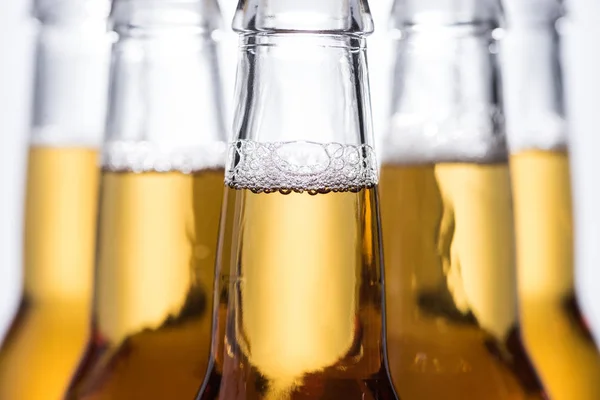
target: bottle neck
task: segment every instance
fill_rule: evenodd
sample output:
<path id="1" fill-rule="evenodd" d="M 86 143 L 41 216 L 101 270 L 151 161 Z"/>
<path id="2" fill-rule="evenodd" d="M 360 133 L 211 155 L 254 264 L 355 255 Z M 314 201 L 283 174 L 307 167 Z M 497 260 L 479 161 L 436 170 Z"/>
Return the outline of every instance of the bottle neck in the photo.
<path id="1" fill-rule="evenodd" d="M 506 147 L 502 116 L 499 73 L 496 57 L 496 45 L 491 24 L 486 24 L 412 26 L 399 31 L 401 35 L 396 48 L 397 56 L 394 74 L 395 78 L 391 117 L 385 149 L 384 162 L 404 163 L 454 161 L 492 161 L 506 158 Z"/>
<path id="2" fill-rule="evenodd" d="M 513 24 L 507 29 L 501 42 L 506 104 L 506 126 L 511 151 L 516 152 L 530 149 L 565 150 L 568 144 L 563 95 L 560 35 L 551 19 L 544 23 L 534 22 L 527 24 Z M 524 86 L 528 90 L 521 90 Z"/>
<path id="3" fill-rule="evenodd" d="M 505 18 L 505 26 L 510 29 L 515 28 L 529 28 L 553 25 L 564 13 L 564 1 L 560 0 L 530 0 L 526 1 L 516 0 L 504 0 L 503 6 Z"/>
<path id="4" fill-rule="evenodd" d="M 114 168 L 130 167 L 131 160 L 135 158 L 133 169 L 154 169 L 164 161 L 173 168 L 187 170 L 222 167 L 223 147 L 226 140 L 218 59 L 217 45 L 210 33 L 191 27 L 163 27 L 148 29 L 137 27 L 126 30 L 120 29 L 120 40 L 114 45 L 106 144 L 104 165 Z M 175 159 L 180 160 L 181 165 L 173 165 Z"/>
<path id="5" fill-rule="evenodd" d="M 106 20 L 99 18 L 61 24 L 41 24 L 37 41 L 36 59 L 35 90 L 32 126 L 32 143 L 36 145 L 99 147 L 103 134 L 105 121 L 110 49 L 110 37 L 106 28 Z"/>
<path id="6" fill-rule="evenodd" d="M 240 39 L 240 56 L 236 94 L 238 100 L 234 123 L 234 138 L 266 142 L 309 141 L 323 144 L 334 142 L 353 145 L 372 145 L 372 126 L 365 39 L 361 36 L 306 33 L 284 33 L 280 34 L 243 34 Z"/>

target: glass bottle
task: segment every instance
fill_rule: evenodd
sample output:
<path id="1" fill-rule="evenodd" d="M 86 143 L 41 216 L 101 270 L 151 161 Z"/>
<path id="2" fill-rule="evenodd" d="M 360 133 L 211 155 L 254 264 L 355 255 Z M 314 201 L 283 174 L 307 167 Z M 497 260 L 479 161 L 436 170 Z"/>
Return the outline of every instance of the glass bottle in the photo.
<path id="1" fill-rule="evenodd" d="M 564 76 L 565 101 L 569 138 L 569 158 L 571 170 L 574 230 L 575 242 L 574 246 L 575 260 L 575 286 L 579 305 L 597 345 L 600 346 L 600 292 L 597 285 L 600 280 L 600 269 L 597 261 L 600 257 L 600 247 L 597 239 L 600 232 L 600 190 L 597 183 L 597 172 L 600 165 L 598 154 L 600 139 L 596 133 L 598 121 L 597 95 L 600 91 L 600 50 L 597 45 L 600 40 L 600 2 L 593 0 L 562 0 L 566 10 L 566 16 L 561 19 L 560 30 Z"/>
<path id="2" fill-rule="evenodd" d="M 502 42 L 502 50 L 505 73 L 507 130 L 511 153 L 510 162 L 515 208 L 520 315 L 524 342 L 533 362 L 551 398 L 558 400 L 578 399 L 589 400 L 600 398 L 600 354 L 581 315 L 574 287 L 574 272 L 572 202 L 567 129 L 564 115 L 561 63 L 559 57 L 561 44 L 556 25 L 561 15 L 558 0 L 547 0 L 539 3 L 534 10 L 522 9 L 522 2 L 506 3 L 508 28 Z"/>
<path id="3" fill-rule="evenodd" d="M 373 141 L 365 36 L 374 29 L 367 2 L 363 0 L 240 0 L 233 26 L 240 36 L 234 140 L 230 147 L 225 181 L 226 189 L 217 262 L 211 369 L 197 398 L 201 400 L 302 399 L 396 399 L 385 362 L 383 282 L 380 246 L 377 189 L 378 176 Z"/>
<path id="4" fill-rule="evenodd" d="M 104 0 L 68 1 L 40 0 L 35 3 L 34 17 L 37 23 L 35 87 L 27 170 L 23 259 L 24 282 L 20 306 L 0 352 L 0 398 L 15 400 L 59 399 L 63 396 L 84 350 L 88 334 L 91 302 L 99 169 L 98 154 L 105 119 L 110 43 L 106 22 L 109 4 Z"/>
<path id="5" fill-rule="evenodd" d="M 495 34 L 500 16 L 496 3 L 483 1 L 399 0 L 395 3 L 393 19 L 398 40 L 392 115 L 384 146 L 380 185 L 382 226 L 387 290 L 387 339 L 390 370 L 400 398 L 404 400 L 461 400 L 542 399 L 542 391 L 521 344 L 518 324 L 512 199 L 505 132 L 503 127 L 499 71 L 497 67 Z"/>
<path id="6" fill-rule="evenodd" d="M 222 201 L 226 142 L 215 32 L 220 22 L 219 8 L 215 0 L 116 0 L 113 5 L 111 22 L 118 37 L 112 52 L 111 93 L 103 152 L 96 261 L 95 298 L 93 308 L 92 333 L 85 358 L 72 382 L 67 399 L 188 399 L 194 397 L 204 378 L 209 357 L 212 297 L 215 255 Z"/>

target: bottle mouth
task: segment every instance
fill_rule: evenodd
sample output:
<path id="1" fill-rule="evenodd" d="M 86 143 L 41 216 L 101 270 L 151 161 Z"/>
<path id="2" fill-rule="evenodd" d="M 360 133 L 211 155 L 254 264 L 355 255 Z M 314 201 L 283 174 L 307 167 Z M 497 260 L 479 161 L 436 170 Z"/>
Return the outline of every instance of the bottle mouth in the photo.
<path id="1" fill-rule="evenodd" d="M 412 27 L 443 26 L 453 26 L 474 25 L 498 27 L 503 17 L 503 12 L 502 5 L 499 0 L 396 0 L 393 7 L 390 27 L 395 30 L 401 30 Z M 514 0 L 517 1 L 526 1 L 524 0 Z"/>
<path id="2" fill-rule="evenodd" d="M 563 0 L 503 0 L 503 5 L 505 12 L 507 23 L 510 25 L 526 25 L 531 26 L 552 24 L 565 15 L 565 8 Z"/>
<path id="3" fill-rule="evenodd" d="M 240 33 L 279 33 L 294 32 L 336 34 L 347 34 L 366 35 L 372 33 L 374 29 L 373 21 L 367 0 L 240 0 L 233 22 L 233 30 Z"/>
<path id="4" fill-rule="evenodd" d="M 168 28 L 191 28 L 208 33 L 218 30 L 222 27 L 220 8 L 216 0 L 113 0 L 111 15 L 111 22 L 118 31 L 120 27 L 153 29 Z"/>
<path id="5" fill-rule="evenodd" d="M 34 0 L 32 13 L 35 18 L 45 24 L 60 24 L 85 23 L 94 20 L 101 20 L 106 21 L 110 12 L 111 0 Z"/>

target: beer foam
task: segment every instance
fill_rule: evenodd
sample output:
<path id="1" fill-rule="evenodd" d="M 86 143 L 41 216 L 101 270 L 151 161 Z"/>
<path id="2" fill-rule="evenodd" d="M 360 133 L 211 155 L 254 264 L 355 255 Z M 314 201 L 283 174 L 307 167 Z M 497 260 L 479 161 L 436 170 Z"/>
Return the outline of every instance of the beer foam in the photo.
<path id="1" fill-rule="evenodd" d="M 415 163 L 459 162 L 466 162 L 483 163 L 505 161 L 507 157 L 506 139 L 502 138 L 448 138 L 442 141 L 431 141 L 424 137 L 404 137 L 405 141 L 399 145 L 392 143 L 386 143 L 383 154 L 383 163 L 396 163 L 400 164 Z"/>
<path id="2" fill-rule="evenodd" d="M 547 113 L 538 113 L 531 116 L 520 124 L 509 127 L 508 134 L 510 149 L 512 153 L 529 150 L 560 151 L 566 150 L 568 146 L 568 138 L 566 122 L 564 118 L 552 111 Z"/>
<path id="3" fill-rule="evenodd" d="M 485 163 L 502 161 L 506 160 L 508 155 L 507 140 L 504 133 L 502 116 L 498 110 L 484 110 L 484 112 L 461 115 L 450 118 L 430 121 L 405 115 L 397 115 L 392 121 L 390 133 L 385 141 L 383 149 L 383 162 L 397 164 L 451 162 L 468 162 Z"/>
<path id="4" fill-rule="evenodd" d="M 102 144 L 102 140 L 103 132 L 99 130 L 95 131 L 90 131 L 67 129 L 57 126 L 47 125 L 45 126 L 32 128 L 30 139 L 30 145 L 34 146 L 43 147 L 82 148 L 99 149 Z"/>
<path id="5" fill-rule="evenodd" d="M 375 153 L 372 147 L 367 145 L 346 145 L 338 143 L 319 143 L 303 141 L 287 142 L 270 142 L 264 143 L 248 140 L 240 140 L 231 144 L 229 150 L 228 165 L 225 181 L 230 187 L 238 189 L 248 189 L 259 192 L 270 192 L 282 190 L 305 191 L 318 191 L 316 192 L 353 190 L 375 186 L 378 182 L 378 171 Z"/>
<path id="6" fill-rule="evenodd" d="M 138 173 L 143 172 L 162 172 L 177 171 L 185 173 L 210 169 L 223 169 L 225 165 L 225 159 L 227 147 L 226 143 L 217 141 L 194 145 L 177 147 L 142 141 L 115 141 L 106 143 L 102 151 L 102 166 L 108 170 L 121 171 L 125 170 Z"/>

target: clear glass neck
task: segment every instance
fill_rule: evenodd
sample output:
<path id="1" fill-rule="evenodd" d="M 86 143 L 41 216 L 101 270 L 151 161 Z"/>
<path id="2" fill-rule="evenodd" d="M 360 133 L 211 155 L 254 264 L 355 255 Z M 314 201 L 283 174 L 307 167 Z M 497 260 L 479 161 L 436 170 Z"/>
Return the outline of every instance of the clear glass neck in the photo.
<path id="1" fill-rule="evenodd" d="M 476 24 L 459 25 L 439 25 L 421 29 L 405 29 L 397 44 L 394 91 L 392 102 L 392 113 L 384 148 L 384 162 L 403 163 L 457 161 L 487 162 L 506 158 L 506 144 L 501 106 L 499 73 L 496 57 L 496 43 L 488 26 Z"/>
<path id="2" fill-rule="evenodd" d="M 275 190 L 284 186 L 288 189 L 303 187 L 317 189 L 348 183 L 337 173 L 346 168 L 349 176 L 355 179 L 351 185 L 376 184 L 375 159 L 372 148 L 373 138 L 365 39 L 359 36 L 312 33 L 261 33 L 241 35 L 236 97 L 238 102 L 234 120 L 234 147 L 229 159 L 228 181 L 235 186 L 252 184 Z M 242 173 L 246 164 L 259 157 L 260 168 L 252 170 L 247 180 Z M 262 169 L 270 172 L 254 183 L 250 176 Z M 264 150 L 271 156 L 260 157 Z M 256 143 L 265 145 L 257 151 Z M 253 143 L 249 148 L 243 143 Z M 340 171 L 334 169 L 334 165 L 339 166 Z"/>
<path id="3" fill-rule="evenodd" d="M 370 114 L 368 100 L 368 82 L 366 77 L 365 46 L 364 39 L 341 36 L 306 34 L 281 34 L 277 35 L 250 35 L 241 37 L 241 55 L 236 96 L 239 100 L 234 126 L 234 131 L 238 139 L 248 139 L 266 142 L 279 141 L 298 141 L 305 140 L 323 143 L 336 142 L 347 144 L 371 144 Z"/>
<path id="4" fill-rule="evenodd" d="M 508 27 L 531 26 L 545 26 L 554 24 L 564 13 L 564 9 L 563 0 L 503 0 L 503 5 L 506 23 Z"/>
<path id="5" fill-rule="evenodd" d="M 32 144 L 55 146 L 75 146 L 98 147 L 101 142 L 105 123 L 110 51 L 110 36 L 107 30 L 106 12 L 100 7 L 84 15 L 66 11 L 60 14 L 60 8 L 52 9 L 52 19 L 46 14 L 40 21 L 36 52 L 35 92 L 33 108 L 32 133 Z M 88 1 L 88 5 L 101 6 L 101 2 Z"/>
<path id="6" fill-rule="evenodd" d="M 167 2 L 138 0 L 117 0 L 113 12 L 113 21 L 120 38 L 113 48 L 113 58 L 110 107 L 107 125 L 107 141 L 104 153 L 104 166 L 111 169 L 130 169 L 135 171 L 171 169 L 188 171 L 223 167 L 226 137 L 217 44 L 212 33 L 220 17 L 216 1 L 192 0 Z M 211 10 L 208 15 L 202 13 Z"/>

